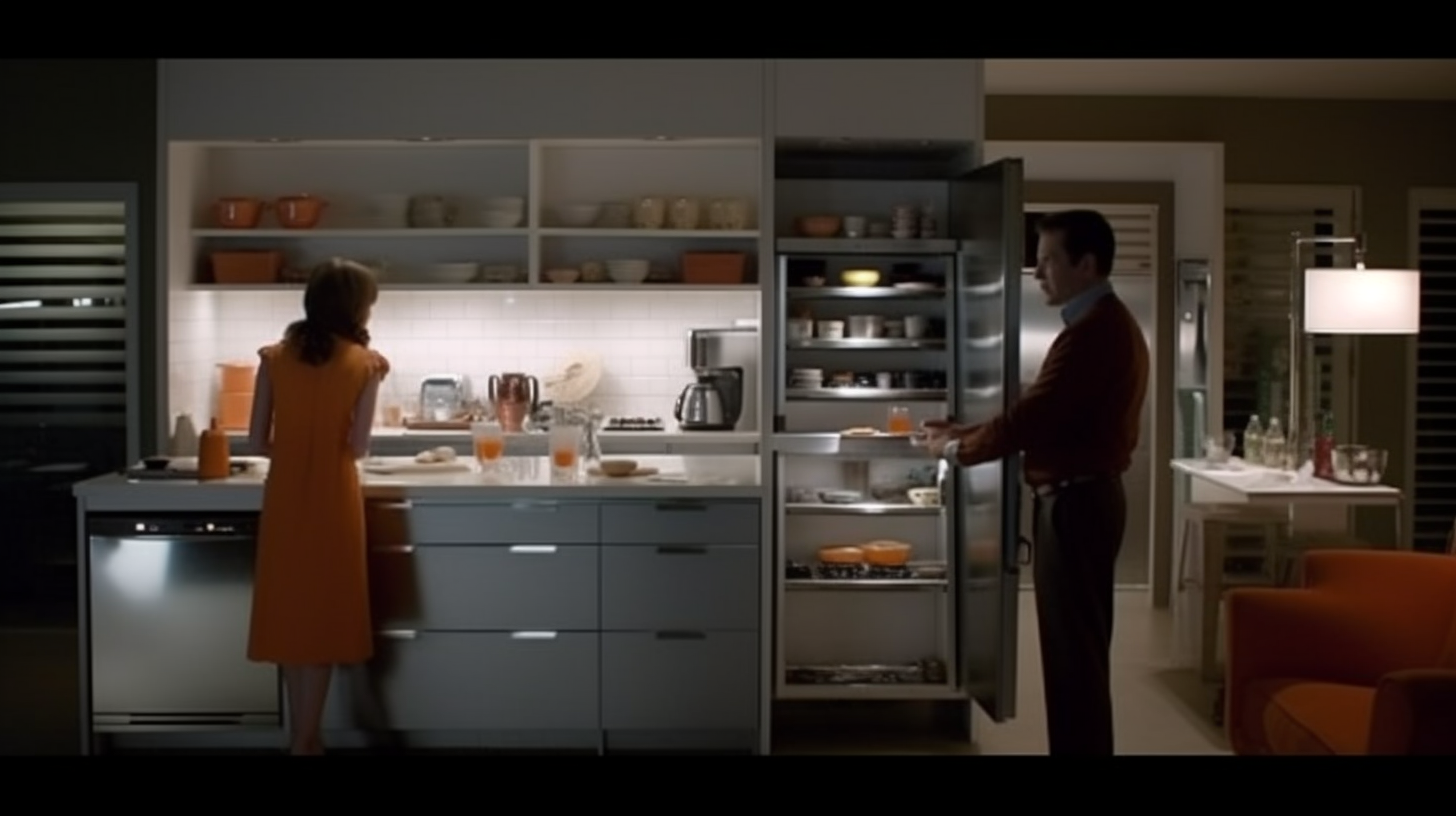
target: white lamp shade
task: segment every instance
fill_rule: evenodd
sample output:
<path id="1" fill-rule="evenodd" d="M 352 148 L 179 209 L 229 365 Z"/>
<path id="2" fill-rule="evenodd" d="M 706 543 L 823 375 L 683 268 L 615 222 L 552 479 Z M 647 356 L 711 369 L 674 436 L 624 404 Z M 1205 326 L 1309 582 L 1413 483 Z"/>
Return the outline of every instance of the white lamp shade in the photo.
<path id="1" fill-rule="evenodd" d="M 1418 334 L 1420 327 L 1420 272 L 1412 270 L 1311 268 L 1305 271 L 1304 328 L 1309 334 Z"/>

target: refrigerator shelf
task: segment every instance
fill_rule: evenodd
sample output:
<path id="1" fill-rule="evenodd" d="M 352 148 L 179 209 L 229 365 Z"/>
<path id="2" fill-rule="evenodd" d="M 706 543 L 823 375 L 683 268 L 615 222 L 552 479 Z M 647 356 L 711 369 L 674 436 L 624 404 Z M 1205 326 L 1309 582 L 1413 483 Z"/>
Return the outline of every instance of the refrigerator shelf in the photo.
<path id="1" fill-rule="evenodd" d="M 941 506 L 920 506 L 908 504 L 867 503 L 845 504 L 814 503 L 787 503 L 784 510 L 790 514 L 835 515 L 889 515 L 912 516 L 939 516 L 945 509 Z"/>
<path id="2" fill-rule="evenodd" d="M 892 389 L 842 387 L 828 388 L 786 389 L 785 395 L 788 399 L 801 400 L 875 400 L 898 401 L 933 401 L 942 402 L 947 399 L 947 391 L 943 389 Z"/>
<path id="3" fill-rule="evenodd" d="M 940 288 L 928 289 L 903 289 L 881 286 L 874 287 L 791 287 L 786 290 L 789 297 L 800 299 L 926 299 L 940 300 L 945 297 L 946 291 Z"/>
<path id="4" fill-rule="evenodd" d="M 876 591 L 918 589 L 942 589 L 948 587 L 949 583 L 948 579 L 910 578 L 906 579 L 785 579 L 785 586 L 789 589 L 816 590 L 869 590 Z"/>
<path id="5" fill-rule="evenodd" d="M 776 247 L 778 253 L 816 255 L 871 255 L 886 256 L 909 255 L 944 255 L 956 253 L 959 247 L 957 240 L 949 239 L 800 238 L 796 237 L 777 238 Z"/>
<path id="6" fill-rule="evenodd" d="M 781 685 L 776 691 L 776 698 L 783 700 L 941 700 L 960 699 L 964 697 L 952 684 L 863 684 L 859 685 L 821 684 L 786 684 Z"/>
<path id="7" fill-rule="evenodd" d="M 789 349 L 818 350 L 899 350 L 944 349 L 947 344 L 944 338 L 911 339 L 891 338 L 874 338 L 848 339 L 833 340 L 821 339 L 793 341 L 786 344 Z M 998 337 L 995 341 L 998 345 L 1000 341 Z"/>

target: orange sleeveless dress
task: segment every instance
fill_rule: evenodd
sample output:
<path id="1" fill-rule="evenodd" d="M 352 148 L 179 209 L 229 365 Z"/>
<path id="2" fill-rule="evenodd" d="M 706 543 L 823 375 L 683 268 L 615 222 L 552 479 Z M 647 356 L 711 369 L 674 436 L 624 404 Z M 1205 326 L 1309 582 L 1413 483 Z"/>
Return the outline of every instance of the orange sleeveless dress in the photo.
<path id="1" fill-rule="evenodd" d="M 354 453 L 349 440 L 357 405 L 372 379 L 371 359 L 365 347 L 340 339 L 330 360 L 318 368 L 304 363 L 280 344 L 262 349 L 259 377 L 272 395 L 270 458 L 259 525 L 248 655 L 252 661 L 306 665 L 360 663 L 372 657 L 373 643 L 368 591 L 364 501 Z"/>

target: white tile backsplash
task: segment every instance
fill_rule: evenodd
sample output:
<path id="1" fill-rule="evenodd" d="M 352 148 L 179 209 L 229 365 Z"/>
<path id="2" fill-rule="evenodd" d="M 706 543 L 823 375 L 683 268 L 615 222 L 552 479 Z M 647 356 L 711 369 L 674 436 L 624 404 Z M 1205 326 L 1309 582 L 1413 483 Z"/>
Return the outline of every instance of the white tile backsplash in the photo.
<path id="1" fill-rule="evenodd" d="M 614 292 L 610 291 L 420 292 L 390 290 L 382 292 L 370 325 L 374 347 L 391 360 L 394 373 L 389 382 L 393 396 L 408 397 L 417 393 L 420 378 L 435 373 L 465 374 L 482 396 L 488 375 L 519 370 L 544 378 L 561 369 L 573 355 L 598 354 L 603 361 L 603 377 L 591 399 L 610 415 L 657 416 L 670 421 L 673 400 L 692 375 L 686 364 L 686 332 L 692 328 L 732 325 L 734 319 L 759 318 L 760 301 L 758 292 Z M 256 349 L 279 338 L 286 324 L 303 314 L 300 291 L 214 292 L 192 290 L 173 292 L 170 304 L 170 410 L 206 418 L 213 410 L 217 363 L 230 360 L 256 361 Z"/>

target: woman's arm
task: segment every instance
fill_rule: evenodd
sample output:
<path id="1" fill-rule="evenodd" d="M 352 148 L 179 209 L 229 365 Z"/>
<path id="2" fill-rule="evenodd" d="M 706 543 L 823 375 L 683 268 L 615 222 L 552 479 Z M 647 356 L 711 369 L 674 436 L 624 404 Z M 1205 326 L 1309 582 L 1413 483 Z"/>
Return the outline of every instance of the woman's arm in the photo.
<path id="1" fill-rule="evenodd" d="M 378 392 L 382 376 L 375 374 L 370 376 L 355 405 L 348 441 L 355 459 L 363 459 L 368 455 L 375 415 Z"/>
<path id="2" fill-rule="evenodd" d="M 266 456 L 271 455 L 271 437 L 273 413 L 273 398 L 268 357 L 260 354 L 260 361 L 255 374 L 254 396 L 249 431 L 249 447 L 253 455 Z"/>

